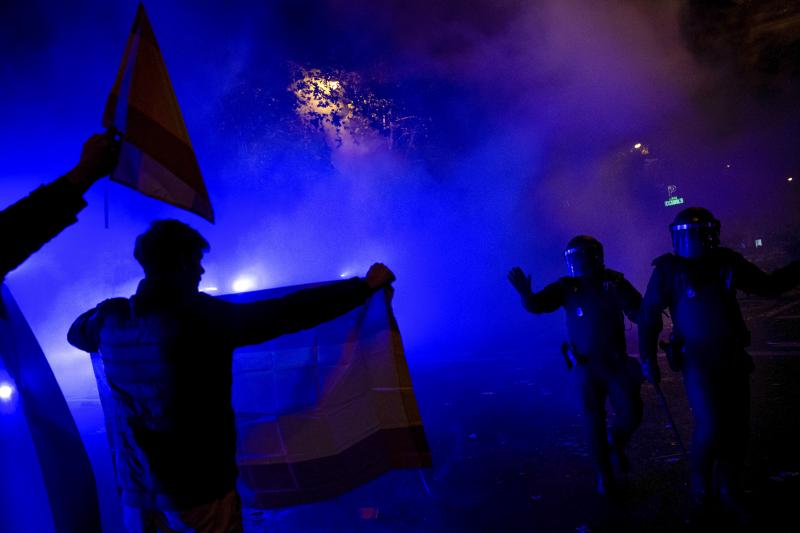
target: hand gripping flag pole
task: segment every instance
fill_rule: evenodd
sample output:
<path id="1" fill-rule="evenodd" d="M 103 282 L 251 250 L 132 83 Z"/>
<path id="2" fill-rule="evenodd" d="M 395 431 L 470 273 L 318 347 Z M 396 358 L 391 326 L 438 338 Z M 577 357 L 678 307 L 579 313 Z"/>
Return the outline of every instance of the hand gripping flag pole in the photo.
<path id="1" fill-rule="evenodd" d="M 114 85 L 108 98 L 103 116 L 103 126 L 118 132 L 122 140 L 120 159 L 111 179 L 149 196 L 195 213 L 213 223 L 214 214 L 195 154 L 161 53 L 143 5 L 140 4 Z"/>

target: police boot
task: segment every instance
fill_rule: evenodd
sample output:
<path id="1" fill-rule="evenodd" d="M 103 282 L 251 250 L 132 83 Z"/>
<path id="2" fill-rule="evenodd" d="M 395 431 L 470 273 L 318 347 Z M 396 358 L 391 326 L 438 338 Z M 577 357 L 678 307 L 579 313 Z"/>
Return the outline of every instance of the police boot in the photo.
<path id="1" fill-rule="evenodd" d="M 608 437 L 611 464 L 615 470 L 623 474 L 628 474 L 631 469 L 630 461 L 625 452 L 625 439 L 623 439 L 618 436 L 615 437 L 613 430 L 609 430 Z"/>
<path id="2" fill-rule="evenodd" d="M 610 497 L 616 495 L 618 487 L 610 463 L 606 461 L 605 464 L 600 465 L 596 470 L 596 491 L 600 496 Z"/>
<path id="3" fill-rule="evenodd" d="M 707 531 L 716 525 L 715 512 L 715 499 L 705 491 L 701 490 L 692 490 L 691 499 L 687 517 L 685 521 L 688 526 L 690 531 Z"/>
<path id="4" fill-rule="evenodd" d="M 616 495 L 617 491 L 617 486 L 613 475 L 607 474 L 597 474 L 596 479 L 596 491 L 600 496 L 609 497 Z"/>
<path id="5" fill-rule="evenodd" d="M 719 500 L 723 511 L 726 516 L 735 523 L 739 525 L 749 525 L 752 521 L 752 517 L 743 487 L 742 478 L 742 463 L 734 460 L 722 461 L 717 465 L 717 475 L 719 496 Z"/>
<path id="6" fill-rule="evenodd" d="M 726 487 L 722 486 L 720 489 L 719 499 L 724 513 L 736 524 L 742 526 L 747 526 L 752 524 L 752 516 L 745 498 L 744 492 L 740 490 L 730 490 Z"/>

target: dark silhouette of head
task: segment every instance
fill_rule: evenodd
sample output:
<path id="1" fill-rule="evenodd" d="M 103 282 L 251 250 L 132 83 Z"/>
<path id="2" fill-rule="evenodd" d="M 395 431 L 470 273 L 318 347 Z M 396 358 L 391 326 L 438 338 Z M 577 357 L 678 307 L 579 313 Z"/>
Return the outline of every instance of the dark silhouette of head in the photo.
<path id="1" fill-rule="evenodd" d="M 690 259 L 694 259 L 706 256 L 719 246 L 721 224 L 708 209 L 697 207 L 690 207 L 679 212 L 670 226 L 674 252 L 678 256 Z"/>
<path id="2" fill-rule="evenodd" d="M 201 234 L 186 224 L 177 220 L 169 219 L 154 221 L 148 230 L 137 237 L 134 252 L 134 256 L 144 269 L 145 276 L 149 278 L 170 278 L 192 283 L 196 286 L 199 282 L 204 270 L 201 265 L 202 256 L 209 251 L 209 244 Z"/>
<path id="3" fill-rule="evenodd" d="M 568 242 L 564 255 L 570 277 L 593 277 L 602 273 L 605 268 L 604 261 L 604 253 L 602 244 L 593 237 L 584 235 L 580 235 L 573 238 Z"/>

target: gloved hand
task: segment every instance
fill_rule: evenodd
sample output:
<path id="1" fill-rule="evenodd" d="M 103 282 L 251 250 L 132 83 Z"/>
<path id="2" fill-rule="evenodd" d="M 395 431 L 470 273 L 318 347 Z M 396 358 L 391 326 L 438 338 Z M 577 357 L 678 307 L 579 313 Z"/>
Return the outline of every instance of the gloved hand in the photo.
<path id="1" fill-rule="evenodd" d="M 517 291 L 523 298 L 531 294 L 532 291 L 531 286 L 531 276 L 524 273 L 520 267 L 514 267 L 508 274 L 508 280 Z"/>
<path id="2" fill-rule="evenodd" d="M 656 358 L 648 358 L 642 360 L 642 372 L 645 378 L 650 382 L 657 385 L 661 383 L 661 374 L 659 366 Z"/>

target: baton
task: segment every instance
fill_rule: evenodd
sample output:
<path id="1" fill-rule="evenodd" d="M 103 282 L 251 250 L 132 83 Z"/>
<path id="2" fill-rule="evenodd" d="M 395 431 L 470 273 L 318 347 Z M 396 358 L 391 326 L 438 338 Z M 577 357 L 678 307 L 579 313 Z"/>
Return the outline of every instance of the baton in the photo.
<path id="1" fill-rule="evenodd" d="M 683 457 L 688 460 L 688 452 L 685 446 L 678 430 L 675 424 L 665 396 L 659 384 L 652 382 L 653 385 L 657 394 L 662 408 L 667 417 L 668 423 L 681 450 Z"/>

